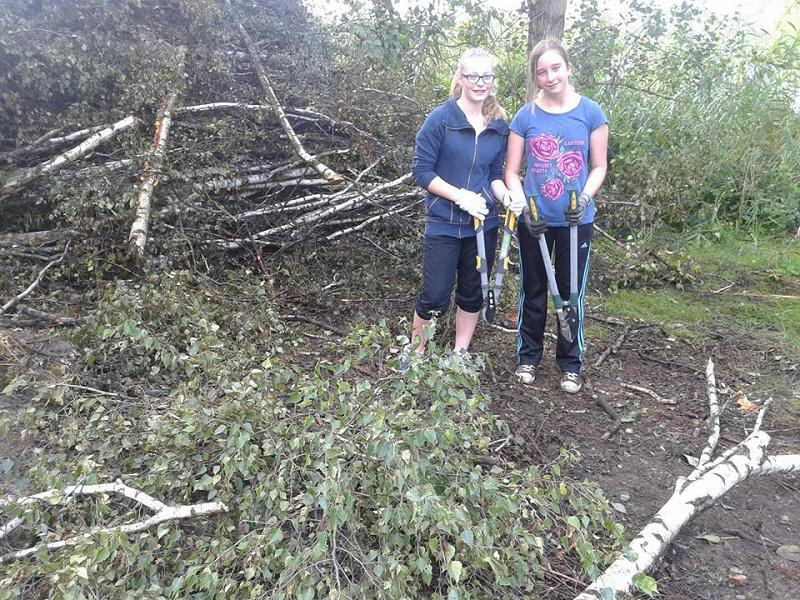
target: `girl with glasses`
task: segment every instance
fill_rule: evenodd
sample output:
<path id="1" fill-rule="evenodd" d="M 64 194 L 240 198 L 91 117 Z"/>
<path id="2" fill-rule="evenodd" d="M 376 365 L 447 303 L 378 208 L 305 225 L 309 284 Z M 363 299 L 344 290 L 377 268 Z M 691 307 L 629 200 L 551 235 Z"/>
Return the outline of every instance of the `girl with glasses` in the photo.
<path id="1" fill-rule="evenodd" d="M 422 355 L 425 345 L 423 328 L 435 314 L 441 316 L 448 310 L 452 292 L 455 286 L 456 318 L 454 352 L 463 356 L 470 344 L 483 304 L 480 275 L 476 267 L 477 250 L 475 219 L 483 221 L 487 265 L 490 271 L 493 263 L 499 222 L 497 204 L 499 199 L 507 205 L 512 201 L 502 177 L 508 134 L 507 116 L 494 97 L 494 59 L 483 49 L 469 49 L 462 55 L 453 74 L 449 99 L 430 113 L 417 134 L 411 170 L 415 181 L 427 191 L 425 202 L 427 210 L 422 271 L 422 285 L 414 312 L 411 342 L 401 353 L 398 371 L 408 370 L 410 354 L 414 349 Z M 522 203 L 512 207 L 521 212 Z"/>
<path id="2" fill-rule="evenodd" d="M 523 383 L 532 384 L 543 353 L 543 341 L 547 308 L 547 279 L 538 237 L 544 234 L 548 250 L 553 252 L 558 293 L 564 299 L 577 296 L 577 331 L 570 344 L 557 344 L 556 360 L 562 372 L 561 389 L 569 393 L 576 393 L 582 388 L 581 373 L 584 346 L 583 323 L 583 302 L 588 272 L 595 206 L 593 199 L 606 176 L 608 132 L 607 119 L 599 104 L 577 93 L 570 82 L 571 65 L 567 54 L 558 40 L 542 40 L 531 50 L 528 65 L 532 82 L 532 98 L 516 113 L 511 124 L 504 180 L 515 198 L 535 200 L 540 219 L 530 230 L 524 226 L 518 227 L 520 252 L 521 292 L 518 326 L 517 378 Z M 577 226 L 578 290 L 570 290 L 570 226 Z M 523 184 L 518 177 L 524 154 L 527 165 Z M 569 209 L 569 201 L 573 191 L 578 198 L 577 208 Z"/>

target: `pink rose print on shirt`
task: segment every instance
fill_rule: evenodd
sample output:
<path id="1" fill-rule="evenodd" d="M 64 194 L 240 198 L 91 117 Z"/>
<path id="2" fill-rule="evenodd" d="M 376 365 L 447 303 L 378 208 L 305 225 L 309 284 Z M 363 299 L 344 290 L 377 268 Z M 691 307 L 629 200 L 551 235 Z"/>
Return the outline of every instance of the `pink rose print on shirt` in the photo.
<path id="1" fill-rule="evenodd" d="M 564 187 L 563 182 L 559 179 L 552 179 L 543 185 L 542 191 L 545 196 L 551 200 L 557 200 L 562 195 L 564 191 Z"/>
<path id="2" fill-rule="evenodd" d="M 568 179 L 574 179 L 578 177 L 582 171 L 583 165 L 583 160 L 582 155 L 578 152 L 573 151 L 566 153 L 559 158 L 557 162 L 557 166 L 560 172 Z"/>
<path id="3" fill-rule="evenodd" d="M 541 134 L 530 141 L 531 153 L 541 160 L 552 160 L 558 157 L 559 145 L 557 139 L 545 134 Z"/>

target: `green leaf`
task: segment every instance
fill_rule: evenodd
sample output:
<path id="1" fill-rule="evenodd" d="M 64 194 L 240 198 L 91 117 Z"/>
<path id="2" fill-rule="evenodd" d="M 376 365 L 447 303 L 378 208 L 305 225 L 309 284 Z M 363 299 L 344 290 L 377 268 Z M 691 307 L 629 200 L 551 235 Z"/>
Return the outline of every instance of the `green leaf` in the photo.
<path id="1" fill-rule="evenodd" d="M 614 589 L 609 587 L 605 587 L 600 592 L 600 600 L 616 600 L 616 594 Z"/>
<path id="2" fill-rule="evenodd" d="M 652 596 L 658 591 L 657 584 L 655 579 L 641 572 L 635 574 L 632 579 L 632 582 L 635 587 L 647 595 Z"/>
<path id="3" fill-rule="evenodd" d="M 278 544 L 282 541 L 284 537 L 283 533 L 281 529 L 277 529 L 270 537 L 269 543 L 274 546 Z"/>
<path id="4" fill-rule="evenodd" d="M 463 564 L 459 561 L 451 561 L 448 566 L 447 571 L 450 577 L 455 583 L 459 582 L 462 574 Z"/>
<path id="5" fill-rule="evenodd" d="M 406 494 L 406 498 L 412 502 L 420 502 L 429 496 L 429 492 L 422 487 L 420 485 L 409 490 Z"/>
<path id="6" fill-rule="evenodd" d="M 471 529 L 466 529 L 461 532 L 460 538 L 468 547 L 473 547 L 474 541 L 474 535 Z"/>
<path id="7" fill-rule="evenodd" d="M 568 525 L 575 529 L 580 529 L 581 527 L 580 522 L 577 516 L 573 515 L 571 515 L 566 520 Z"/>

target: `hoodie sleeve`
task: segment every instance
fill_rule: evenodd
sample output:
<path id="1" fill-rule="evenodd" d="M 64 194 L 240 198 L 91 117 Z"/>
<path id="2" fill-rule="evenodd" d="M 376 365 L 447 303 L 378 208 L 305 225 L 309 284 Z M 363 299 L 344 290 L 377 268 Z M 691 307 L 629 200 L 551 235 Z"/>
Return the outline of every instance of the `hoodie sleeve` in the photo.
<path id="1" fill-rule="evenodd" d="M 430 113 L 416 136 L 416 143 L 412 163 L 412 175 L 417 184 L 426 189 L 437 175 L 435 168 L 444 134 L 444 129 L 442 122 L 441 106 Z"/>
<path id="2" fill-rule="evenodd" d="M 508 129 L 505 128 L 501 136 L 501 146 L 495 157 L 492 161 L 489 168 L 489 175 L 488 180 L 490 183 L 496 180 L 504 181 L 504 165 L 506 156 L 508 135 Z"/>

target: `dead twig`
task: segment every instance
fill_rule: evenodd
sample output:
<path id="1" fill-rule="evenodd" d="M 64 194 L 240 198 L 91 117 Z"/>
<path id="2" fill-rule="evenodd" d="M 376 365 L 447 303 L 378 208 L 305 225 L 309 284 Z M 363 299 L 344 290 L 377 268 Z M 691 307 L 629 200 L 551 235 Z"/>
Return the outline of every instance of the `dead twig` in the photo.
<path id="1" fill-rule="evenodd" d="M 600 356 L 593 366 L 596 368 L 600 367 L 606 359 L 611 353 L 615 353 L 619 350 L 627 335 L 631 332 L 632 328 L 630 325 L 627 325 L 617 339 L 613 345 L 605 350 Z"/>
<path id="2" fill-rule="evenodd" d="M 647 388 L 640 386 L 625 383 L 621 383 L 621 387 L 649 395 L 653 398 L 658 402 L 664 404 L 673 405 L 677 404 L 675 400 L 670 398 L 664 398 L 659 395 L 655 392 Z"/>
<path id="3" fill-rule="evenodd" d="M 65 245 L 64 250 L 59 258 L 51 261 L 42 269 L 34 281 L 22 292 L 10 300 L 0 308 L 0 315 L 12 309 L 23 299 L 28 295 L 40 284 L 46 273 L 50 268 L 62 262 L 69 248 L 70 243 L 68 240 Z"/>
<path id="4" fill-rule="evenodd" d="M 66 317 L 53 314 L 38 310 L 22 305 L 17 305 L 16 310 L 21 313 L 34 318 L 40 321 L 45 322 L 51 325 L 72 327 L 78 325 L 79 317 Z"/>

